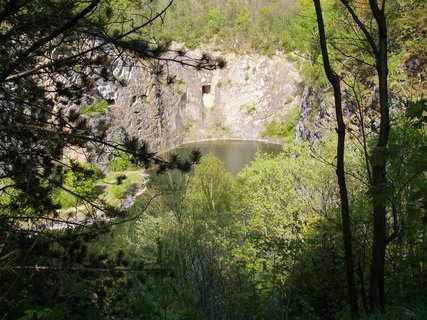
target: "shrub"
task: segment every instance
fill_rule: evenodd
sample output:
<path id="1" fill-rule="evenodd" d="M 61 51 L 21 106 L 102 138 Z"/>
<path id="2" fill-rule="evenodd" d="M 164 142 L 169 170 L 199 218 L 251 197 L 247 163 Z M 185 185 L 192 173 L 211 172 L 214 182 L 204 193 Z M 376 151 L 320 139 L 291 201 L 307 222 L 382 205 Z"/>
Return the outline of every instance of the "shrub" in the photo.
<path id="1" fill-rule="evenodd" d="M 118 151 L 112 158 L 110 161 L 109 166 L 110 171 L 114 172 L 123 171 L 133 166 L 130 155 L 125 152 L 126 151 Z"/>
<path id="2" fill-rule="evenodd" d="M 96 166 L 84 163 L 78 163 L 76 162 L 71 164 L 71 168 L 65 175 L 64 187 L 85 199 L 90 200 L 94 200 L 97 195 L 95 184 L 96 181 L 104 177 L 104 173 Z M 86 200 L 80 199 L 69 192 L 57 187 L 52 196 L 53 202 L 63 208 L 68 208 L 85 202 Z"/>
<path id="3" fill-rule="evenodd" d="M 279 123 L 274 120 L 268 123 L 264 131 L 260 134 L 262 138 L 267 137 L 277 137 L 281 138 L 286 142 L 290 142 L 294 139 L 296 126 L 298 120 L 299 112 L 298 107 L 292 111 L 289 120 Z"/>
<path id="4" fill-rule="evenodd" d="M 189 132 L 191 130 L 192 126 L 193 125 L 189 122 L 186 122 L 184 125 L 184 132 Z"/>
<path id="5" fill-rule="evenodd" d="M 250 103 L 246 104 L 246 114 L 250 116 L 253 115 L 256 110 L 256 106 L 255 102 Z"/>

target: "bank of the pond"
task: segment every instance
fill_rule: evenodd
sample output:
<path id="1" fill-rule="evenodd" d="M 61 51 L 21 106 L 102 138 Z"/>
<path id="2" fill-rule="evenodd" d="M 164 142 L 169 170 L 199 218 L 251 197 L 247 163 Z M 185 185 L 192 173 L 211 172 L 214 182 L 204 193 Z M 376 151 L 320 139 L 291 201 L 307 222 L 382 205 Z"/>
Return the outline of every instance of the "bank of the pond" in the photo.
<path id="1" fill-rule="evenodd" d="M 220 159 L 224 164 L 226 170 L 234 175 L 238 174 L 245 167 L 254 159 L 257 153 L 266 153 L 276 155 L 282 150 L 282 144 L 268 142 L 264 140 L 242 140 L 228 139 L 216 140 L 203 140 L 186 143 L 178 146 L 160 155 L 166 158 L 170 154 L 176 153 L 183 158 L 188 157 L 192 150 L 199 149 L 203 155 L 211 154 Z M 67 210 L 66 213 L 67 218 L 46 222 L 44 226 L 50 229 L 61 229 L 65 227 L 74 227 L 89 222 L 85 212 L 85 206 L 82 205 L 73 209 L 74 211 Z M 141 174 L 141 183 L 133 185 L 123 198 L 119 202 L 117 206 L 118 210 L 126 210 L 133 206 L 137 200 L 137 198 L 147 190 L 147 184 L 150 179 L 150 173 Z M 98 220 L 108 220 L 101 210 L 96 210 L 96 214 L 92 218 L 90 222 L 94 222 Z M 152 174 L 156 174 L 154 170 Z"/>

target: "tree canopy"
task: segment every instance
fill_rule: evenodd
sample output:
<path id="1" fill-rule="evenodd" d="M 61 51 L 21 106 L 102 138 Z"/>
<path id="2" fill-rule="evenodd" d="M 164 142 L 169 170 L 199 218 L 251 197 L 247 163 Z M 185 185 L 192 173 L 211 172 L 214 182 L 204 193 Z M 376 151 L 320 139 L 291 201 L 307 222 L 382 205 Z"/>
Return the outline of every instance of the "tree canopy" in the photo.
<path id="1" fill-rule="evenodd" d="M 175 62 L 198 68 L 212 69 L 225 65 L 222 59 L 212 60 L 206 55 L 197 58 L 187 57 L 185 52 L 168 51 L 168 43 L 153 41 L 150 27 L 156 20 L 162 20 L 172 1 L 166 2 L 162 7 L 153 1 L 55 0 L 5 0 L 0 2 L 0 102 L 0 252 L 3 284 L 0 305 L 5 306 L 15 303 L 8 300 L 9 293 L 19 291 L 19 282 L 28 275 L 28 270 L 41 261 L 34 258 L 42 251 L 47 258 L 51 252 L 50 243 L 55 243 L 65 250 L 73 250 L 70 243 L 79 243 L 81 236 L 91 238 L 92 231 L 104 227 L 107 217 L 124 217 L 122 213 L 98 197 L 92 181 L 101 177 L 95 167 L 80 164 L 63 156 L 68 148 L 87 150 L 88 154 L 103 153 L 128 153 L 133 163 L 145 167 L 156 163 L 161 171 L 173 167 L 188 171 L 192 162 L 199 160 L 196 152 L 190 160 L 165 161 L 148 150 L 146 143 L 127 136 L 123 141 L 108 141 L 104 129 L 88 125 L 87 118 L 69 110 L 69 105 L 82 103 L 81 99 L 84 92 L 90 89 L 98 78 L 111 79 L 110 67 L 113 61 L 131 56 L 145 61 L 160 73 L 163 62 Z M 71 204 L 82 207 L 83 216 L 77 219 L 66 209 Z M 75 226 L 74 235 L 52 230 L 65 225 Z M 68 265 L 57 261 L 60 269 Z"/>

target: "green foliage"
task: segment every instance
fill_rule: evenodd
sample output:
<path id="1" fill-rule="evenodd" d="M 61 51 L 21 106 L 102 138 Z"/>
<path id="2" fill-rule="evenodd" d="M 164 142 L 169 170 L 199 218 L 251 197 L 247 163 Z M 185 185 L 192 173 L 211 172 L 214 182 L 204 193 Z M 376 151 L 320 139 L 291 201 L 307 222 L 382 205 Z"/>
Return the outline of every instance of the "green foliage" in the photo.
<path id="1" fill-rule="evenodd" d="M 191 122 L 187 122 L 185 123 L 183 129 L 184 127 L 184 132 L 189 132 L 191 130 L 192 126 Z"/>
<path id="2" fill-rule="evenodd" d="M 410 164 L 413 154 L 420 154 L 404 147 L 390 144 L 393 139 L 387 130 L 396 131 L 402 123 L 390 121 L 387 113 L 392 113 L 392 106 L 406 105 L 414 97 L 421 97 L 416 93 L 412 93 L 414 88 L 402 89 L 408 85 L 412 88 L 412 83 L 407 81 L 407 76 L 412 72 L 403 72 L 402 65 L 407 53 L 400 52 L 391 35 L 395 26 L 387 20 L 395 15 L 402 15 L 395 0 L 380 10 L 371 3 L 368 11 L 343 0 L 343 6 L 336 6 L 322 24 L 320 2 L 315 0 L 319 26 L 325 70 L 334 86 L 338 127 L 345 127 L 340 115 L 341 101 L 341 94 L 336 93 L 336 89 L 347 93 L 343 95 L 344 109 L 344 122 L 349 123 L 354 122 L 356 128 L 350 128 L 351 134 L 363 145 L 365 156 L 365 169 L 369 178 L 366 189 L 371 197 L 371 211 L 374 217 L 373 221 L 365 222 L 365 227 L 373 229 L 359 235 L 360 239 L 369 239 L 372 250 L 372 257 L 369 276 L 369 298 L 371 309 L 368 313 L 384 308 L 385 295 L 384 290 L 385 282 L 396 280 L 392 275 L 399 272 L 392 264 L 402 266 L 404 258 L 403 240 L 407 223 L 404 217 L 407 209 L 399 206 L 405 202 L 403 194 L 405 187 L 398 182 L 409 181 L 403 178 L 406 170 L 401 167 Z M 346 219 L 345 205 L 354 206 L 346 198 L 345 182 L 341 179 L 340 188 L 341 194 L 344 238 L 350 238 L 350 225 L 345 222 L 359 221 L 353 217 Z M 355 299 L 356 289 L 348 278 L 353 317 L 358 313 Z M 402 296 L 405 276 L 400 272 L 400 289 L 395 288 L 389 296 L 395 297 L 397 291 L 400 298 L 400 303 L 404 303 Z M 346 247 L 346 259 L 349 265 L 347 270 L 354 268 L 351 255 L 351 244 L 348 240 Z M 400 155 L 396 172 L 392 165 L 391 154 L 399 154 L 402 149 L 406 149 L 405 156 Z M 349 141 L 343 142 L 340 149 L 338 145 L 337 158 L 354 145 Z M 397 255 L 387 260 L 391 253 L 392 241 L 400 241 Z M 412 187 L 416 187 L 420 172 L 414 172 Z M 369 110 L 371 106 L 380 104 L 381 114 Z M 366 139 L 376 146 L 369 152 L 366 147 Z M 313 63 L 320 62 L 315 50 L 312 59 Z M 417 113 L 417 108 L 410 104 L 409 113 Z M 402 138 L 408 145 L 415 144 L 415 139 L 411 140 Z M 411 60 L 411 64 L 419 70 L 420 63 Z M 396 174 L 392 182 L 385 172 Z M 361 281 L 363 283 L 363 267 L 359 265 Z M 338 128 L 338 135 L 344 137 L 344 131 Z M 377 23 L 373 28 L 371 23 L 374 16 Z M 358 34 L 361 30 L 366 35 L 361 39 Z M 398 97 L 394 102 L 389 101 L 391 96 Z M 366 260 L 366 254 L 361 254 L 360 260 Z M 367 240 L 360 240 L 353 242 L 357 245 Z M 349 26 L 356 22 L 357 30 Z M 331 74 L 335 74 L 335 81 L 332 80 Z M 356 196 L 356 202 L 363 202 Z M 374 39 L 379 39 L 378 44 L 374 43 Z M 364 46 L 369 42 L 368 51 Z M 350 105 L 357 106 L 351 111 Z M 388 48 L 379 43 L 387 43 Z M 418 11 L 410 8 L 411 13 Z M 408 129 L 407 136 L 412 138 Z M 341 173 L 338 166 L 337 175 Z M 323 29 L 326 25 L 326 36 Z M 413 296 L 414 301 L 419 293 Z M 422 9 L 424 5 L 417 3 Z M 367 133 L 369 127 L 374 128 Z M 389 289 L 393 286 L 388 284 Z"/>
<path id="3" fill-rule="evenodd" d="M 427 227 L 425 220 L 426 186 L 424 173 L 427 169 L 425 143 L 427 138 L 425 129 L 413 125 L 415 121 L 404 116 L 395 122 L 391 131 L 388 158 L 388 166 L 390 190 L 386 195 L 388 203 L 392 204 L 398 219 L 400 228 L 397 240 L 389 245 L 388 257 L 401 266 L 399 270 L 393 265 L 388 266 L 393 272 L 388 279 L 390 282 L 389 286 L 398 295 L 392 298 L 395 305 L 406 305 L 411 309 L 422 303 L 422 293 L 416 284 L 425 281 L 420 278 L 422 272 L 417 271 L 417 266 L 424 258 L 425 251 L 422 247 L 426 244 L 425 234 Z"/>
<path id="4" fill-rule="evenodd" d="M 85 106 L 79 111 L 84 114 L 102 113 L 108 110 L 109 106 L 108 102 L 105 100 L 99 100 L 94 103 L 90 105 Z"/>
<path id="5" fill-rule="evenodd" d="M 171 74 L 167 75 L 166 79 L 166 83 L 167 85 L 176 84 L 181 85 L 179 84 L 184 84 L 184 81 L 181 79 L 176 76 L 178 75 L 169 75 Z"/>
<path id="6" fill-rule="evenodd" d="M 116 207 L 120 204 L 120 200 L 131 190 L 134 188 L 142 187 L 144 172 L 136 168 L 133 170 L 124 171 L 111 173 L 103 179 L 96 181 L 96 185 L 95 188 L 99 191 L 99 195 L 109 206 Z"/>
<path id="7" fill-rule="evenodd" d="M 195 214 L 207 214 L 220 215 L 225 213 L 230 210 L 232 203 L 233 196 L 234 182 L 231 174 L 225 172 L 224 166 L 222 162 L 213 156 L 204 156 L 201 160 L 199 164 L 195 166 L 195 175 L 189 179 L 187 186 L 187 190 L 184 196 L 184 206 L 189 210 Z"/>
<path id="8" fill-rule="evenodd" d="M 427 124 L 427 101 L 426 99 L 422 99 L 420 100 L 415 102 L 411 102 L 406 110 L 406 115 L 408 118 L 413 120 L 415 126 L 419 127 L 417 128 L 422 128 L 422 126 Z"/>
<path id="9" fill-rule="evenodd" d="M 427 30 L 424 17 L 427 9 L 426 3 L 422 1 L 391 1 L 388 12 L 387 18 L 389 22 L 390 37 L 390 43 L 393 43 L 389 56 L 389 74 L 390 88 L 402 95 L 408 100 L 418 100 L 423 98 L 425 90 L 423 83 L 419 76 L 421 70 L 426 67 L 425 53 L 427 49 L 427 45 L 423 35 Z"/>
<path id="10" fill-rule="evenodd" d="M 122 199 L 129 191 L 129 190 L 136 185 L 132 184 L 130 179 L 126 177 L 125 179 L 121 180 L 120 181 L 120 182 L 113 186 L 111 191 L 113 196 L 118 199 Z"/>
<path id="11" fill-rule="evenodd" d="M 249 8 L 243 8 L 239 13 L 236 18 L 236 25 L 237 31 L 241 33 L 246 35 L 249 30 L 251 26 L 251 12 Z"/>
<path id="12" fill-rule="evenodd" d="M 260 134 L 262 138 L 269 137 L 276 137 L 281 138 L 287 143 L 291 143 L 295 138 L 295 131 L 298 120 L 299 113 L 299 109 L 294 109 L 291 113 L 289 118 L 282 123 L 278 123 L 274 120 L 268 123 L 265 129 Z"/>
<path id="13" fill-rule="evenodd" d="M 122 150 L 118 150 L 112 157 L 112 158 L 109 163 L 109 167 L 110 171 L 115 172 L 119 172 L 124 171 L 134 166 L 132 162 L 131 157 L 129 154 Z"/>
<path id="14" fill-rule="evenodd" d="M 316 27 L 316 23 L 315 16 L 314 7 L 311 2 L 306 0 L 299 1 L 297 12 L 299 13 L 295 17 L 293 23 L 289 24 L 286 30 L 282 35 L 285 39 L 284 42 L 289 49 L 300 52 L 305 53 L 309 53 L 313 48 L 314 44 L 311 38 Z"/>
<path id="15" fill-rule="evenodd" d="M 18 320 L 24 320 L 43 319 L 48 319 L 52 318 L 50 316 L 52 312 L 52 310 L 48 308 L 40 310 L 36 310 L 30 309 L 25 311 L 25 316 L 19 318 Z"/>
<path id="16" fill-rule="evenodd" d="M 211 36 L 218 33 L 220 30 L 220 15 L 219 11 L 215 8 L 209 8 L 208 11 L 208 26 L 209 30 L 208 31 Z"/>
<path id="17" fill-rule="evenodd" d="M 108 285 L 101 284 L 104 294 L 95 299 L 103 311 L 152 318 L 166 314 L 175 318 L 210 319 L 224 314 L 230 319 L 241 319 L 256 315 L 260 319 L 321 319 L 330 318 L 345 319 L 350 316 L 346 305 L 345 268 L 343 262 L 342 236 L 340 226 L 338 193 L 334 168 L 321 159 L 333 161 L 336 141 L 331 139 L 313 147 L 288 144 L 279 156 L 260 155 L 235 178 L 225 171 L 222 162 L 212 156 L 203 157 L 192 174 L 166 174 L 151 180 L 151 187 L 129 212 L 140 216 L 136 223 L 119 226 L 113 234 L 108 234 L 93 248 L 93 252 L 113 258 L 122 249 L 129 265 L 143 267 L 150 271 L 108 278 Z M 400 123 L 392 133 L 392 142 L 404 141 L 405 148 L 390 148 L 390 181 L 396 188 L 392 195 L 398 205 L 399 219 L 406 226 L 402 230 L 404 237 L 390 246 L 387 258 L 399 261 L 404 272 L 392 263 L 388 265 L 390 276 L 388 290 L 395 291 L 400 310 L 411 310 L 422 315 L 422 286 L 418 280 L 422 275 L 417 268 L 422 258 L 424 225 L 422 221 L 423 187 L 423 175 L 413 175 L 425 169 L 425 161 L 417 149 L 425 138 L 420 130 L 410 125 L 410 121 Z M 361 244 L 354 253 L 364 271 L 369 260 L 369 251 L 363 241 L 373 233 L 370 224 L 371 204 L 366 195 L 363 183 L 363 154 L 354 149 L 347 154 L 346 160 L 354 230 L 354 241 Z M 147 202 L 151 204 L 147 211 L 140 215 Z M 403 156 L 405 168 L 398 166 Z M 391 307 L 390 314 L 397 314 L 396 310 Z M 126 284 L 126 293 L 121 289 Z"/>
<path id="18" fill-rule="evenodd" d="M 425 306 L 421 306 L 415 309 L 410 309 L 400 305 L 391 306 L 384 312 L 376 312 L 368 316 L 363 316 L 359 319 L 364 320 L 396 320 L 417 319 L 425 319 L 427 315 L 427 309 Z"/>
<path id="19" fill-rule="evenodd" d="M 273 137 L 280 136 L 279 131 L 280 133 L 280 129 L 279 126 L 275 120 L 274 120 L 270 122 L 269 122 L 266 127 L 264 131 L 261 132 L 261 137 Z"/>
<path id="20" fill-rule="evenodd" d="M 183 89 L 179 86 L 178 85 L 175 89 L 175 93 L 178 95 L 183 95 L 185 93 Z"/>
<path id="21" fill-rule="evenodd" d="M 293 265 L 306 255 L 301 234 L 306 220 L 327 207 L 327 203 L 319 201 L 334 195 L 333 171 L 311 158 L 306 148 L 289 148 L 278 158 L 260 156 L 236 179 L 227 173 L 219 160 L 210 156 L 204 157 L 196 168 L 193 176 L 184 177 L 180 195 L 174 200 L 164 195 L 137 223 L 138 240 L 133 246 L 147 264 L 157 268 L 171 270 L 171 274 L 150 275 L 154 299 L 159 309 L 170 314 L 180 314 L 188 318 L 213 318 L 211 307 L 233 319 L 256 314 L 258 318 L 282 319 L 287 309 L 282 296 L 286 286 L 295 290 L 299 285 L 293 280 L 295 269 Z M 331 281 L 329 286 L 322 286 L 326 290 L 336 290 L 337 283 Z M 310 275 L 310 279 L 316 279 L 323 270 L 319 270 Z M 314 198 L 306 199 L 305 194 L 318 194 Z M 313 172 L 319 173 L 318 179 L 313 179 Z M 312 253 L 313 257 L 320 251 L 317 247 Z M 180 292 L 175 292 L 174 287 L 180 287 Z M 326 189 L 325 179 L 329 181 Z"/>
<path id="22" fill-rule="evenodd" d="M 250 102 L 252 103 L 248 103 L 241 107 L 243 107 L 245 111 L 245 113 L 246 115 L 251 116 L 255 113 L 256 109 L 256 105 L 255 102 Z"/>
<path id="23" fill-rule="evenodd" d="M 94 201 L 98 194 L 96 188 L 96 181 L 103 178 L 104 174 L 99 168 L 93 165 L 85 163 L 72 162 L 70 168 L 65 175 L 65 180 L 63 186 L 56 189 L 52 197 L 54 203 L 60 205 L 60 207 L 66 209 L 78 205 Z"/>
<path id="24" fill-rule="evenodd" d="M 255 50 L 273 54 L 277 50 L 284 50 L 288 52 L 289 47 L 284 46 L 283 35 L 292 32 L 292 26 L 295 20 L 295 13 L 298 9 L 299 3 L 293 0 L 286 2 L 261 0 L 254 5 L 245 1 L 226 1 L 219 4 L 217 1 L 209 0 L 196 3 L 186 0 L 174 4 L 166 16 L 164 24 L 157 26 L 156 31 L 166 38 L 171 38 L 184 43 L 190 48 L 194 48 L 204 43 L 215 43 L 224 49 L 238 51 Z M 292 40 L 292 33 L 287 37 Z"/>

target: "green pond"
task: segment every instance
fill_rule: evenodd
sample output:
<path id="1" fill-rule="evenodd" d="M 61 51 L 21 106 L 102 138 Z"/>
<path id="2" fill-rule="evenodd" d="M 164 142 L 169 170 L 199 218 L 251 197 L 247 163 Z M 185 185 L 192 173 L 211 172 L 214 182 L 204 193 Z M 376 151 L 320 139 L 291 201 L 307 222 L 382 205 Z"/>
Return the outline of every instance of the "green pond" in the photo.
<path id="1" fill-rule="evenodd" d="M 179 156 L 184 157 L 188 156 L 192 150 L 199 149 L 203 155 L 212 154 L 221 160 L 224 164 L 227 171 L 235 175 L 239 172 L 253 160 L 256 153 L 266 153 L 276 155 L 282 150 L 282 145 L 255 141 L 229 140 L 217 141 L 208 141 L 185 144 L 169 152 L 173 153 L 177 153 Z"/>

